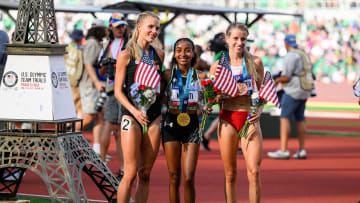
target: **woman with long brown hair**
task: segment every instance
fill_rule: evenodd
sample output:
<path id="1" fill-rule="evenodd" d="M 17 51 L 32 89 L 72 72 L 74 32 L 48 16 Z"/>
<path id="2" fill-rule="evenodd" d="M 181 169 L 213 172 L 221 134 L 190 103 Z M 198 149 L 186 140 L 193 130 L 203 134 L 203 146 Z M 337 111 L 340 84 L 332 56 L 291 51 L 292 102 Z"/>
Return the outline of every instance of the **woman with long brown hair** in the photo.
<path id="1" fill-rule="evenodd" d="M 262 158 L 262 136 L 259 121 L 261 111 L 249 116 L 249 113 L 251 104 L 250 95 L 251 90 L 255 90 L 261 86 L 264 74 L 264 68 L 260 58 L 252 55 L 247 51 L 246 44 L 249 33 L 247 27 L 241 23 L 232 23 L 227 29 L 225 39 L 229 47 L 229 52 L 228 57 L 232 73 L 235 77 L 240 75 L 243 80 L 238 82 L 239 92 L 235 98 L 225 98 L 221 100 L 221 111 L 219 117 L 220 119 L 218 131 L 218 138 L 222 160 L 224 165 L 225 175 L 225 197 L 227 203 L 236 202 L 236 198 L 237 152 L 239 136 L 238 135 L 248 118 L 250 116 L 250 127 L 247 136 L 241 138 L 241 145 L 245 159 L 249 184 L 249 198 L 250 202 L 260 202 L 261 183 L 260 182 L 260 166 Z M 216 69 L 218 65 L 218 61 L 212 65 L 210 72 L 210 76 L 215 76 Z"/>
<path id="2" fill-rule="evenodd" d="M 135 196 L 135 201 L 138 203 L 146 202 L 149 194 L 149 188 L 150 174 L 158 152 L 160 143 L 160 126 L 161 104 L 160 100 L 161 94 L 156 97 L 155 103 L 150 106 L 146 113 L 144 113 L 134 105 L 130 98 L 130 94 L 131 86 L 134 82 L 135 75 L 142 56 L 146 54 L 149 58 L 153 67 L 157 69 L 158 74 L 161 74 L 161 69 L 164 56 L 164 51 L 150 45 L 158 37 L 160 26 L 160 21 L 158 16 L 151 12 L 144 12 L 139 14 L 133 36 L 129 42 L 127 48 L 119 54 L 116 65 L 115 88 L 115 97 L 121 102 L 122 106 L 121 136 L 124 162 L 124 175 L 118 188 L 117 198 L 120 203 L 128 203 L 131 195 L 131 188 L 136 176 L 137 178 L 137 184 Z M 148 125 L 148 133 L 142 133 L 142 126 Z M 163 86 L 163 81 L 157 87 L 157 92 L 160 93 L 160 85 Z"/>

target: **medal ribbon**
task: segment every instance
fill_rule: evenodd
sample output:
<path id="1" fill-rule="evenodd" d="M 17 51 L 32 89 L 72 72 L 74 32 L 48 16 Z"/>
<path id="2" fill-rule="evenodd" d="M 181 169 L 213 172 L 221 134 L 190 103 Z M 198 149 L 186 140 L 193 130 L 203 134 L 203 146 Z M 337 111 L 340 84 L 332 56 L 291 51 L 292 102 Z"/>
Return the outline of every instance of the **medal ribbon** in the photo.
<path id="1" fill-rule="evenodd" d="M 148 55 L 152 63 L 153 67 L 155 67 L 154 61 L 155 59 L 154 60 L 154 55 L 153 50 L 149 48 L 148 53 L 149 51 L 149 55 Z M 140 48 L 141 55 L 146 54 L 146 52 L 143 52 L 143 51 L 138 43 L 137 43 L 139 50 Z"/>
<path id="2" fill-rule="evenodd" d="M 248 76 L 247 69 L 244 56 L 243 55 L 242 68 L 242 73 L 238 75 L 236 75 L 234 76 L 237 82 L 243 82 L 244 80 L 251 79 L 251 77 L 249 74 Z"/>
<path id="3" fill-rule="evenodd" d="M 181 71 L 179 67 L 177 67 L 176 72 L 176 76 L 179 90 L 180 104 L 181 111 L 182 113 L 186 112 L 188 104 L 188 100 L 190 89 L 191 82 L 193 71 L 191 66 L 189 70 L 188 71 L 187 77 L 186 81 L 185 90 L 184 92 L 182 77 L 181 76 Z"/>

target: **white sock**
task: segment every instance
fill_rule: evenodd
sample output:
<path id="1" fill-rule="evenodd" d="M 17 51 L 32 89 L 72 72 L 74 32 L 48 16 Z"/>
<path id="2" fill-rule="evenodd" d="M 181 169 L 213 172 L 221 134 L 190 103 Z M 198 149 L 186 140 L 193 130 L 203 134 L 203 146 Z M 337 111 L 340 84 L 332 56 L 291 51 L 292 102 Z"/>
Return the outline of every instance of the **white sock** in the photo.
<path id="1" fill-rule="evenodd" d="M 100 153 L 100 144 L 98 143 L 94 143 L 93 145 L 93 149 L 95 152 L 96 153 Z"/>

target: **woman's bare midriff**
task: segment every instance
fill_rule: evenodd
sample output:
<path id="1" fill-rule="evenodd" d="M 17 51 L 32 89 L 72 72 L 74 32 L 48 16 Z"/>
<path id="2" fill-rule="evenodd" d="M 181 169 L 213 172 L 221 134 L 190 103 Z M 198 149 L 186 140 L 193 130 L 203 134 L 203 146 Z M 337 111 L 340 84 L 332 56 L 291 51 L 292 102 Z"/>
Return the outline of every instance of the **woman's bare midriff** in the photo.
<path id="1" fill-rule="evenodd" d="M 249 111 L 250 107 L 250 97 L 248 96 L 238 96 L 234 98 L 229 98 L 223 99 L 222 103 L 222 107 L 224 110 L 237 111 Z"/>

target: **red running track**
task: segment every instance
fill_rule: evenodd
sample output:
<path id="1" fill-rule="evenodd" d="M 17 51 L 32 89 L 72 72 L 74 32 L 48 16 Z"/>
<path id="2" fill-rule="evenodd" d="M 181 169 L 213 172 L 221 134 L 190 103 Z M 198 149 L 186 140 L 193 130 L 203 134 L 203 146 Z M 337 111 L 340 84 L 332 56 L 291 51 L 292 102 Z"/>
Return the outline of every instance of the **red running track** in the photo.
<path id="1" fill-rule="evenodd" d="M 316 136 L 311 135 L 307 138 L 306 143 L 308 154 L 308 159 L 304 160 L 273 160 L 266 157 L 266 152 L 274 150 L 279 147 L 279 139 L 264 139 L 264 156 L 261 168 L 262 190 L 262 202 L 287 203 L 301 202 L 314 203 L 354 203 L 360 201 L 360 138 Z M 201 151 L 199 158 L 196 176 L 196 181 L 197 203 L 221 203 L 225 202 L 223 192 L 223 168 L 219 153 L 218 145 L 216 140 L 212 140 L 210 146 L 213 150 L 210 152 Z M 168 203 L 168 176 L 165 158 L 161 150 L 156 161 L 151 178 L 151 189 L 148 203 Z M 41 179 L 35 174 L 30 171 L 27 171 L 18 193 L 47 195 L 47 190 Z M 239 154 L 238 159 L 238 176 L 237 180 L 238 202 L 248 202 L 247 181 L 243 156 Z M 83 173 L 83 180 L 88 198 L 97 200 L 104 199 L 102 195 L 97 189 L 94 183 Z M 111 169 L 115 172 L 120 168 L 115 156 L 115 145 L 111 143 L 110 153 L 115 159 L 109 163 Z M 294 153 L 298 145 L 296 139 L 289 139 L 289 147 L 291 152 Z M 91 134 L 87 133 L 84 135 L 91 139 Z"/>

